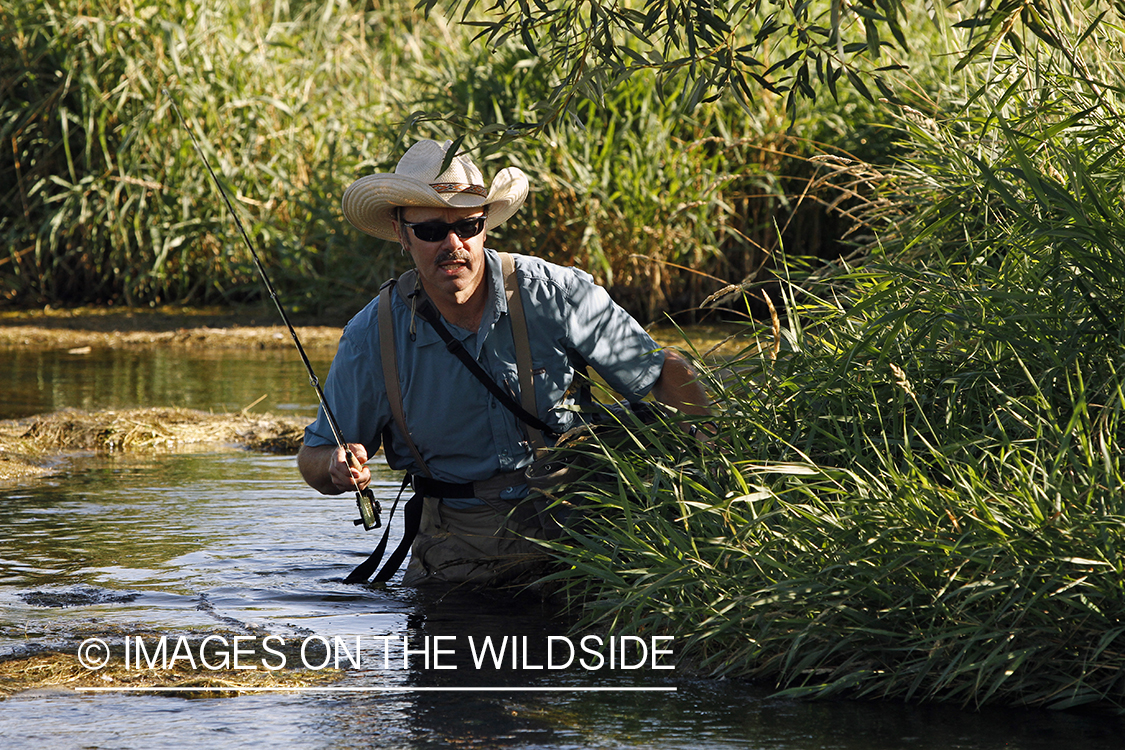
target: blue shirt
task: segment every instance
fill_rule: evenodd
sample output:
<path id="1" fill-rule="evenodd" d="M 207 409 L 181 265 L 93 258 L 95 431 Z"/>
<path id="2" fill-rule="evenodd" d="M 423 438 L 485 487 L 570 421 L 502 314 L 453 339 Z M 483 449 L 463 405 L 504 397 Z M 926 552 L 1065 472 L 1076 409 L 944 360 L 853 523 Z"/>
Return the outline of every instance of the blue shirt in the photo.
<path id="1" fill-rule="evenodd" d="M 514 255 L 527 324 L 539 417 L 560 434 L 577 420 L 568 391 L 575 374 L 574 355 L 589 364 L 616 392 L 630 400 L 640 400 L 651 390 L 662 370 L 664 354 L 652 338 L 583 271 L 549 263 L 529 256 Z M 459 359 L 449 352 L 433 328 L 419 317 L 412 318 L 409 304 L 395 291 L 392 300 L 396 349 L 406 425 L 434 479 L 459 483 L 476 481 L 525 467 L 534 459 L 522 422 L 492 396 Z M 380 355 L 377 299 L 372 301 L 346 325 L 323 390 L 346 442 L 361 442 L 373 456 L 385 427 L 390 427 L 391 443 L 386 452 L 391 468 L 421 473 L 393 419 L 386 392 Z M 499 256 L 486 247 L 488 296 L 479 329 L 475 332 L 445 324 L 500 386 L 507 389 L 519 401 L 518 373 Z M 311 446 L 336 444 L 322 407 L 316 421 L 305 430 L 304 443 Z"/>

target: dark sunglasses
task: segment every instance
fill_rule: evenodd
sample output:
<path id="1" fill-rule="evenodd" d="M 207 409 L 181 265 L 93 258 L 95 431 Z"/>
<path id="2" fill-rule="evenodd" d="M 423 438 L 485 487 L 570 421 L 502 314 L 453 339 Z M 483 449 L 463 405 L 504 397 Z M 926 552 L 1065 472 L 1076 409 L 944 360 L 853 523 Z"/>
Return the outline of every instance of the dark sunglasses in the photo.
<path id="1" fill-rule="evenodd" d="M 477 235 L 484 229 L 486 217 L 482 216 L 463 219 L 453 223 L 448 223 L 436 221 L 428 221 L 415 223 L 402 221 L 403 225 L 411 229 L 417 239 L 426 242 L 439 242 L 444 240 L 452 230 L 462 240 L 468 239 Z"/>

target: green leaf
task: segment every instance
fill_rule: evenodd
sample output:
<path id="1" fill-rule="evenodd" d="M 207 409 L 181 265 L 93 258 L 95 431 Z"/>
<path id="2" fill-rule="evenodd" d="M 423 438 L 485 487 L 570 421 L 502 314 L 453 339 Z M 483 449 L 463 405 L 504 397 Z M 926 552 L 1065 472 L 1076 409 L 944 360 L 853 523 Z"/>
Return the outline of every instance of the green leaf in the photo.
<path id="1" fill-rule="evenodd" d="M 849 68 L 844 68 L 844 71 L 847 76 L 849 81 L 855 90 L 862 96 L 869 101 L 874 102 L 874 99 L 865 85 L 859 77 Z"/>
<path id="2" fill-rule="evenodd" d="M 530 32 L 530 24 L 527 22 L 523 22 L 520 27 L 520 36 L 525 46 L 532 55 L 538 55 L 538 51 Z"/>
<path id="3" fill-rule="evenodd" d="M 866 39 L 866 45 L 868 50 L 873 58 L 878 59 L 880 52 L 880 42 L 878 28 L 875 22 L 872 19 L 864 18 L 864 24 Z"/>

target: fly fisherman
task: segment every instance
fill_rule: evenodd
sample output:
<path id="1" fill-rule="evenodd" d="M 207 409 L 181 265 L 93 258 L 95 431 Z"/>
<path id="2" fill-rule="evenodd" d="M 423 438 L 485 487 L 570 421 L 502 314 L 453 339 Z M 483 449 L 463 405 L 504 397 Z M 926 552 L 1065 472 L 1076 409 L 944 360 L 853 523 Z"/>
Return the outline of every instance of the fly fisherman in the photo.
<path id="1" fill-rule="evenodd" d="M 362 465 L 383 442 L 388 465 L 411 475 L 416 497 L 404 508 L 406 543 L 374 580 L 387 580 L 396 570 L 411 536 L 414 544 L 403 584 L 416 585 L 434 581 L 498 584 L 535 571 L 544 559 L 542 549 L 524 537 L 544 538 L 542 514 L 510 512 L 529 491 L 520 472 L 534 460 L 534 448 L 577 424 L 568 392 L 579 362 L 590 365 L 619 395 L 636 402 L 651 392 L 655 399 L 685 413 L 705 415 L 707 399 L 686 359 L 661 347 L 583 271 L 520 255 L 505 256 L 485 247 L 487 229 L 501 225 L 519 209 L 528 192 L 528 177 L 515 166 L 502 170 L 487 188 L 479 169 L 466 154 L 458 155 L 441 171 L 450 142 L 422 140 L 406 151 L 392 174 L 372 174 L 355 181 L 344 194 L 341 206 L 348 221 L 367 234 L 400 243 L 416 266 L 347 324 L 323 390 L 350 450 Z M 368 486 L 370 469 L 349 464 L 336 443 L 323 409 L 306 431 L 297 462 L 306 482 L 323 494 L 339 494 Z M 475 374 L 454 350 L 458 341 L 483 372 Z M 366 563 L 347 580 L 366 581 L 374 568 Z M 521 339 L 531 364 L 519 367 Z M 534 388 L 520 388 L 521 376 L 534 381 Z M 382 556 L 385 538 L 373 558 Z M 518 285 L 519 301 L 510 301 Z"/>

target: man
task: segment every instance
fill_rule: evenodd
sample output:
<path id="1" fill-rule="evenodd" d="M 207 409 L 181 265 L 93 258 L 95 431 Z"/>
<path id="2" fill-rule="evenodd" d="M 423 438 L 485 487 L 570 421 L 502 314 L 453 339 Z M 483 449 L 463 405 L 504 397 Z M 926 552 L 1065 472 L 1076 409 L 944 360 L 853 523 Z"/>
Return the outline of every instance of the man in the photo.
<path id="1" fill-rule="evenodd" d="M 448 350 L 433 326 L 419 315 L 419 299 L 427 296 L 447 328 L 498 385 L 520 400 L 516 349 L 500 256 L 485 246 L 486 231 L 511 217 L 527 197 L 528 179 L 517 167 L 502 170 L 487 189 L 480 171 L 467 155 L 456 155 L 442 172 L 450 142 L 423 140 L 408 149 L 392 174 L 372 174 L 353 183 L 342 198 L 343 213 L 353 225 L 372 236 L 398 241 L 416 265 L 416 289 L 389 289 L 394 346 L 406 436 L 396 422 L 383 368 L 378 300 L 372 302 L 346 326 L 323 391 L 349 448 L 361 464 L 374 454 L 383 436 L 389 465 L 421 478 L 415 485 L 426 497 L 404 584 L 414 585 L 431 581 L 502 581 L 528 571 L 542 551 L 526 537 L 543 535 L 526 513 L 520 523 L 495 502 L 517 503 L 529 492 L 517 473 L 534 460 L 528 427 L 507 408 Z M 706 396 L 683 356 L 662 348 L 584 272 L 524 256 L 513 256 L 528 333 L 538 418 L 557 435 L 577 423 L 568 392 L 578 362 L 589 363 L 618 393 L 635 402 L 651 392 L 655 399 L 688 414 L 707 414 Z M 297 462 L 305 480 L 324 495 L 365 488 L 371 479 L 369 468 L 349 466 L 343 449 L 337 446 L 323 411 L 307 429 Z M 498 477 L 501 485 L 494 498 L 475 489 Z"/>

